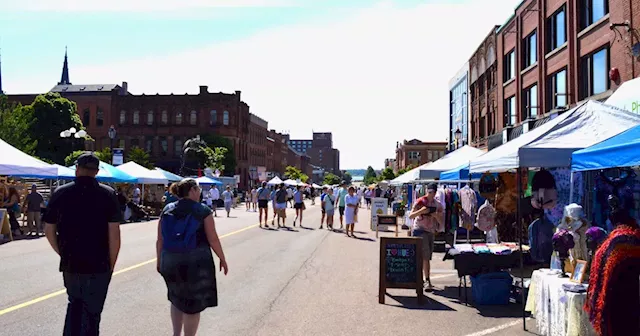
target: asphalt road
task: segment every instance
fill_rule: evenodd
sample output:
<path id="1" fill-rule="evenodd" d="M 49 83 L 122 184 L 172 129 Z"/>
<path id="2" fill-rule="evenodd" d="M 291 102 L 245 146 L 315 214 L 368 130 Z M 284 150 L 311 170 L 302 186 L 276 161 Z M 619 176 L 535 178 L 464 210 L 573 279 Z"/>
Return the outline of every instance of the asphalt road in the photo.
<path id="1" fill-rule="evenodd" d="M 525 335 L 518 323 L 518 306 L 479 309 L 458 302 L 457 290 L 458 280 L 453 271 L 451 262 L 441 262 L 442 255 L 435 255 L 432 276 L 436 289 L 425 306 L 417 306 L 414 292 L 407 290 L 390 290 L 386 305 L 378 304 L 378 244 L 368 227 L 368 212 L 364 209 L 360 215 L 362 223 L 356 226 L 360 239 L 347 238 L 342 233 L 319 230 L 319 207 L 308 204 L 304 224 L 311 229 L 279 230 L 258 229 L 257 213 L 247 212 L 242 205 L 232 212 L 233 218 L 216 218 L 216 224 L 229 263 L 229 275 L 218 274 L 219 306 L 203 311 L 199 335 L 370 335 L 399 334 L 456 336 Z M 16 336 L 31 335 L 61 335 L 66 307 L 66 297 L 58 268 L 58 258 L 44 238 L 0 244 L 0 335 Z M 166 298 L 166 288 L 162 279 L 155 269 L 155 242 L 157 221 L 122 225 L 122 248 L 102 317 L 101 330 L 102 335 L 170 335 L 169 303 Z M 293 210 L 289 208 L 289 227 L 293 217 Z"/>

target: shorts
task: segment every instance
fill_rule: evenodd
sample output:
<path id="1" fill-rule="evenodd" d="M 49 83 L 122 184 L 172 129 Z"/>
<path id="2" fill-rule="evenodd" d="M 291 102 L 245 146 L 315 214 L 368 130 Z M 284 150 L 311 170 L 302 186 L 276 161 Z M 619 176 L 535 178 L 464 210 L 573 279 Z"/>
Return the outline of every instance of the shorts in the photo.
<path id="1" fill-rule="evenodd" d="M 231 210 L 232 202 L 230 201 L 226 201 L 228 202 L 224 202 L 224 205 L 225 209 L 227 212 Z"/>
<path id="2" fill-rule="evenodd" d="M 334 215 L 335 210 L 334 209 L 328 210 L 329 211 L 323 209 L 323 211 L 327 212 L 326 213 L 326 217 L 328 218 L 329 217 L 333 217 Z"/>
<path id="3" fill-rule="evenodd" d="M 425 231 L 423 231 L 421 235 L 422 239 L 422 247 L 423 259 L 426 260 L 431 260 L 434 248 L 434 233 Z"/>
<path id="4" fill-rule="evenodd" d="M 268 208 L 268 202 L 270 201 L 266 200 L 258 200 L 258 206 L 260 209 L 264 209 Z"/>
<path id="5" fill-rule="evenodd" d="M 344 216 L 345 208 L 345 206 L 340 206 L 338 207 L 339 213 L 339 214 L 341 217 Z"/>
<path id="6" fill-rule="evenodd" d="M 280 210 L 282 209 L 286 209 L 286 203 L 276 203 L 276 209 Z"/>
<path id="7" fill-rule="evenodd" d="M 299 203 L 295 203 L 294 205 L 294 209 L 303 209 L 303 203 L 301 202 Z"/>
<path id="8" fill-rule="evenodd" d="M 365 198 L 366 204 L 370 204 L 371 203 L 371 199 L 369 198 Z"/>

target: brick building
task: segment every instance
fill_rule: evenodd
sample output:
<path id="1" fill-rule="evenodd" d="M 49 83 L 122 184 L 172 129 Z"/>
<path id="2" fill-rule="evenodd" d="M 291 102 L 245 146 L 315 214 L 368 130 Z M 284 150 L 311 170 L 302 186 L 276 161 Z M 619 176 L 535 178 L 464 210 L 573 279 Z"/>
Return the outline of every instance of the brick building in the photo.
<path id="1" fill-rule="evenodd" d="M 406 139 L 402 143 L 398 142 L 396 148 L 396 165 L 398 170 L 406 169 L 410 165 L 414 167 L 430 162 L 435 161 L 445 155 L 445 152 L 448 146 L 448 142 L 423 142 L 416 139 L 407 141 Z"/>
<path id="2" fill-rule="evenodd" d="M 330 132 L 314 132 L 311 139 L 290 139 L 287 137 L 286 143 L 298 153 L 304 153 L 308 155 L 311 160 L 311 164 L 315 166 L 320 167 L 326 172 L 340 175 L 340 154 L 338 149 L 333 148 L 332 133 Z"/>
<path id="3" fill-rule="evenodd" d="M 267 144 L 268 122 L 253 114 L 250 114 L 249 135 L 248 139 L 249 147 L 249 163 L 250 178 L 256 185 L 261 181 L 267 180 L 267 173 L 268 169 L 267 160 Z M 255 171 L 258 174 L 250 174 Z"/>
<path id="4" fill-rule="evenodd" d="M 498 78 L 503 82 L 498 91 L 498 114 L 504 117 L 497 119 L 498 128 L 505 128 L 506 139 L 510 140 L 531 129 L 580 102 L 587 99 L 606 100 L 621 83 L 640 76 L 640 60 L 632 55 L 631 48 L 640 41 L 640 2 L 621 0 L 551 0 L 545 1 L 527 0 L 520 3 L 513 16 L 497 31 L 498 59 Z"/>
<path id="5" fill-rule="evenodd" d="M 384 168 L 390 168 L 395 172 L 397 172 L 398 168 L 397 170 L 396 159 L 394 158 L 386 158 L 384 162 Z"/>

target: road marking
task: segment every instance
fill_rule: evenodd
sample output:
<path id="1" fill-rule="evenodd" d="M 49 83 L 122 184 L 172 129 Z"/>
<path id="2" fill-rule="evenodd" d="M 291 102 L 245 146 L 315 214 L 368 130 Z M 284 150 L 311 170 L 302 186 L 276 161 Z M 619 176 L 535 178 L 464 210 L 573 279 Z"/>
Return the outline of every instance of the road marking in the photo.
<path id="1" fill-rule="evenodd" d="M 518 325 L 516 324 L 522 323 L 521 319 L 516 321 L 512 321 L 512 322 L 501 325 L 491 328 L 480 331 L 471 334 L 465 335 L 468 336 L 485 336 L 502 330 Z"/>
<path id="2" fill-rule="evenodd" d="M 0 316 L 32 305 L 52 298 L 66 293 L 66 289 L 62 289 L 22 303 L 0 310 Z M 141 267 L 154 262 L 158 259 L 154 258 L 125 268 L 114 272 L 113 276 L 127 272 Z M 220 239 L 231 236 L 236 234 L 259 226 L 261 224 L 256 224 L 225 234 L 219 237 Z"/>

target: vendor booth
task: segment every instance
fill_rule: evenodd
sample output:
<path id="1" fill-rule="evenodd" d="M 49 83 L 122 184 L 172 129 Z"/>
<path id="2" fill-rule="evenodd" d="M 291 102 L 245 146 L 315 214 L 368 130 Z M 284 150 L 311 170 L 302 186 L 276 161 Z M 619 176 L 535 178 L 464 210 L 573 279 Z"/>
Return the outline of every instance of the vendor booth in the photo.
<path id="1" fill-rule="evenodd" d="M 100 161 L 98 174 L 96 175 L 96 179 L 101 182 L 112 183 L 136 183 L 139 181 L 134 177 L 105 162 Z M 75 171 L 75 165 L 67 167 Z"/>
<path id="2" fill-rule="evenodd" d="M 178 182 L 182 180 L 184 178 L 180 176 L 157 167 L 156 166 L 155 170 L 160 172 L 169 182 Z"/>
<path id="3" fill-rule="evenodd" d="M 170 181 L 164 176 L 164 174 L 157 170 L 151 170 L 144 167 L 132 161 L 127 162 L 119 166 L 116 168 L 136 178 L 139 184 L 166 184 Z"/>
<path id="4" fill-rule="evenodd" d="M 56 178 L 58 174 L 58 169 L 52 165 L 48 164 L 21 151 L 0 139 L 0 175 L 7 176 L 43 178 Z"/>
<path id="5" fill-rule="evenodd" d="M 433 162 L 425 164 L 419 167 L 419 175 L 418 177 L 420 180 L 435 179 L 440 177 L 440 173 L 459 167 L 470 162 L 470 160 L 474 159 L 485 153 L 484 151 L 467 145 L 447 154 L 441 158 Z"/>
<path id="6" fill-rule="evenodd" d="M 640 78 L 636 78 L 625 82 L 618 88 L 615 91 L 606 101 L 606 104 L 612 106 L 627 110 L 633 113 L 640 113 Z"/>

